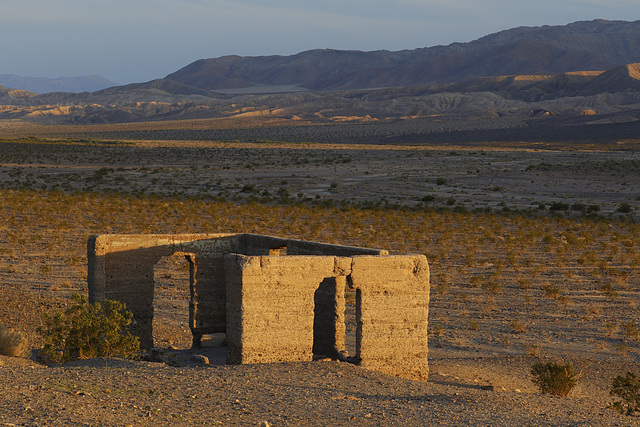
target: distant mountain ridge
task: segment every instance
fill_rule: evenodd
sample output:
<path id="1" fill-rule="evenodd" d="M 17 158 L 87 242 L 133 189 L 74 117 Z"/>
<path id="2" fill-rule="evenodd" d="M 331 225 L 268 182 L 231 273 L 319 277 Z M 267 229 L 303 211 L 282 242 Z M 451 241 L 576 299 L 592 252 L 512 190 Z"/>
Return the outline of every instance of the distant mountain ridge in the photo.
<path id="1" fill-rule="evenodd" d="M 590 21 L 555 27 L 523 27 L 492 34 L 472 42 L 397 52 L 381 51 L 368 52 L 329 50 L 312 50 L 289 56 L 247 57 L 233 56 L 197 61 L 162 79 L 105 88 L 91 92 L 51 92 L 39 94 L 9 85 L 0 86 L 0 118 L 33 120 L 50 123 L 116 123 L 155 120 L 218 118 L 262 119 L 269 118 L 294 122 L 332 123 L 349 122 L 400 122 L 448 117 L 461 122 L 503 121 L 499 126 L 518 126 L 530 118 L 554 117 L 569 123 L 640 123 L 640 22 Z"/>
<path id="2" fill-rule="evenodd" d="M 392 121 L 445 116 L 464 120 L 538 117 L 542 115 L 563 117 L 567 119 L 590 116 L 589 121 L 621 122 L 640 121 L 640 64 L 634 63 L 616 67 L 606 71 L 571 72 L 554 75 L 509 75 L 472 78 L 456 82 L 432 85 L 398 86 L 386 88 L 331 91 L 311 91 L 233 95 L 213 92 L 165 79 L 114 87 L 91 93 L 51 93 L 39 95 L 31 92 L 0 87 L 0 118 L 22 118 L 53 123 L 112 123 L 141 121 L 233 117 L 278 118 L 295 121 L 303 120 L 322 123 L 352 121 Z"/>
<path id="3" fill-rule="evenodd" d="M 311 50 L 288 56 L 268 56 L 252 57 L 230 56 L 199 60 L 167 76 L 171 80 L 210 91 L 246 88 L 262 85 L 286 86 L 294 85 L 315 91 L 358 89 L 449 83 L 482 76 L 537 74 L 556 74 L 576 71 L 607 70 L 620 65 L 640 62 L 640 22 L 594 20 L 578 22 L 562 26 L 520 27 L 495 33 L 468 43 L 454 43 L 449 45 L 399 51 L 375 51 Z"/>
<path id="4" fill-rule="evenodd" d="M 73 93 L 90 92 L 96 91 L 117 85 L 118 84 L 97 75 L 70 77 L 53 78 L 43 78 L 25 77 L 12 74 L 0 74 L 0 85 L 16 89 L 24 90 L 41 94 L 55 92 L 69 92 Z"/>

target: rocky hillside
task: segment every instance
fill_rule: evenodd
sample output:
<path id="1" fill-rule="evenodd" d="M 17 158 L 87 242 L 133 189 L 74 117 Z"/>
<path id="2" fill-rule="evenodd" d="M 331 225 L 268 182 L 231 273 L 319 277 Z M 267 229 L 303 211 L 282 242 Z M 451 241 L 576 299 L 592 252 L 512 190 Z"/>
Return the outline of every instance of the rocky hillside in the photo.
<path id="1" fill-rule="evenodd" d="M 578 22 L 564 26 L 521 27 L 496 33 L 471 42 L 394 52 L 386 51 L 363 52 L 359 51 L 313 50 L 290 56 L 241 57 L 235 56 L 199 60 L 167 76 L 167 79 L 213 91 L 269 85 L 274 86 L 293 85 L 312 90 L 358 89 L 448 83 L 483 76 L 541 74 L 555 74 L 578 71 L 606 70 L 617 66 L 640 61 L 640 21 L 632 22 L 595 20 L 588 22 Z"/>
<path id="2" fill-rule="evenodd" d="M 640 64 L 635 63 L 616 67 L 606 71 L 587 71 L 556 74 L 510 75 L 472 78 L 447 84 L 401 86 L 388 88 L 332 91 L 311 91 L 253 94 L 220 94 L 167 79 L 115 87 L 91 93 L 52 93 L 40 95 L 30 92 L 0 87 L 0 118 L 14 118 L 60 123 L 103 123 L 229 117 L 245 118 L 278 117 L 286 120 L 328 123 L 335 122 L 389 121 L 440 116 L 455 117 L 459 120 L 521 118 L 543 115 L 569 117 L 589 116 L 589 120 L 636 121 L 640 108 Z"/>

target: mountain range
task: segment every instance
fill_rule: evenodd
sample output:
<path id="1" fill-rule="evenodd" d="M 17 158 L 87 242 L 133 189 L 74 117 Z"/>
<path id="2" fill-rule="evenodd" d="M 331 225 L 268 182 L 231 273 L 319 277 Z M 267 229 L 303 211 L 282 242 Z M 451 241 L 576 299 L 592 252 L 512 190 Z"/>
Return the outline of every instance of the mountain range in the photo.
<path id="1" fill-rule="evenodd" d="M 75 93 L 96 91 L 117 85 L 117 84 L 98 75 L 70 77 L 50 78 L 43 78 L 25 77 L 12 74 L 0 74 L 0 85 L 13 88 L 34 92 L 40 94 L 54 92 L 71 92 Z"/>
<path id="2" fill-rule="evenodd" d="M 360 51 L 312 50 L 289 56 L 240 57 L 234 56 L 199 60 L 161 79 L 80 93 L 68 91 L 39 94 L 30 91 L 0 88 L 0 118 L 20 118 L 61 123 L 96 123 L 222 117 L 281 117 L 286 119 L 328 122 L 342 121 L 401 120 L 438 115 L 454 116 L 465 119 L 540 116 L 595 116 L 588 120 L 635 121 L 640 118 L 640 22 L 595 20 L 560 26 L 521 27 L 492 34 L 471 42 L 400 51 Z"/>
<path id="3" fill-rule="evenodd" d="M 588 22 L 578 22 L 564 26 L 522 27 L 496 33 L 468 43 L 454 43 L 450 45 L 400 51 L 377 51 L 369 52 L 328 50 L 312 50 L 289 56 L 272 56 L 250 57 L 231 56 L 197 61 L 167 76 L 170 80 L 212 91 L 252 87 L 296 85 L 301 88 L 317 91 L 373 88 L 447 83 L 484 76 L 535 74 L 557 74 L 572 71 L 585 71 L 606 70 L 623 64 L 640 62 L 640 21 L 632 22 L 595 20 Z"/>

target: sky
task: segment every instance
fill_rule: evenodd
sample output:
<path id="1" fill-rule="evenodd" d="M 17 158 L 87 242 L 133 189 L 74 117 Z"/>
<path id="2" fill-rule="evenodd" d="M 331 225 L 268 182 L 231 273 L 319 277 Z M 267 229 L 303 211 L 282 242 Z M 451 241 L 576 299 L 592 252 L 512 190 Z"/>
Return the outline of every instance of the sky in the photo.
<path id="1" fill-rule="evenodd" d="M 251 56 L 270 55 L 289 55 L 316 48 L 359 50 L 400 50 L 471 41 L 488 34 L 520 26 L 564 25 L 576 21 L 599 19 L 634 21 L 640 19 L 639 0 L 314 0 L 0 0 L 0 74 L 53 78 L 87 75 L 99 75 L 120 84 L 143 82 L 163 77 L 199 59 L 231 55 Z"/>

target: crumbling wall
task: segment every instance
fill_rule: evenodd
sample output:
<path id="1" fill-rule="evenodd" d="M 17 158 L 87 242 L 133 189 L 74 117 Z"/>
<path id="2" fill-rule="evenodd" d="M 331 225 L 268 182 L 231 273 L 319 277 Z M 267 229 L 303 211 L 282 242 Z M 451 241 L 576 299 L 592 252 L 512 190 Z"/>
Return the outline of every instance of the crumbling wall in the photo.
<path id="1" fill-rule="evenodd" d="M 190 327 L 197 347 L 203 334 L 226 332 L 228 345 L 227 363 L 260 363 L 280 361 L 310 361 L 315 354 L 345 359 L 345 287 L 356 289 L 356 354 L 349 357 L 364 367 L 410 378 L 425 379 L 428 375 L 427 352 L 427 328 L 429 293 L 429 269 L 426 257 L 409 255 L 388 256 L 386 251 L 301 241 L 249 234 L 194 234 L 190 235 L 104 235 L 91 237 L 88 242 L 88 279 L 90 302 L 113 299 L 125 302 L 134 315 L 133 333 L 139 336 L 143 347 L 150 348 L 153 344 L 153 322 L 154 265 L 163 257 L 182 253 L 191 263 Z"/>
<path id="2" fill-rule="evenodd" d="M 427 325 L 430 290 L 429 281 L 429 267 L 425 256 L 403 256 L 373 257 L 354 257 L 350 277 L 352 285 L 358 291 L 357 302 L 357 322 L 356 353 L 362 367 L 408 378 L 426 379 L 428 375 L 428 364 Z"/>
<path id="3" fill-rule="evenodd" d="M 230 254 L 225 257 L 225 263 L 227 286 L 227 319 L 228 363 L 258 363 L 296 361 L 311 361 L 313 356 L 314 320 L 314 294 L 325 278 L 334 276 L 334 257 L 302 256 L 247 256 L 236 254 Z"/>
<path id="4" fill-rule="evenodd" d="M 192 297 L 189 310 L 189 323 L 196 345 L 204 333 L 226 332 L 226 321 L 225 310 L 226 290 L 223 254 L 237 251 L 241 244 L 240 236 L 231 234 L 194 234 L 192 235 L 108 235 L 92 236 L 88 242 L 88 282 L 90 302 L 112 299 L 124 302 L 134 316 L 133 333 L 140 337 L 142 348 L 149 348 L 153 347 L 153 329 L 154 267 L 162 257 L 180 253 L 185 254 L 191 265 L 191 286 Z"/>
<path id="5" fill-rule="evenodd" d="M 426 379 L 428 375 L 427 325 L 429 297 L 429 268 L 425 256 L 355 256 L 351 258 L 322 256 L 249 256 L 230 254 L 225 257 L 225 267 L 227 274 L 227 339 L 229 344 L 228 363 L 260 363 L 305 360 L 311 360 L 315 353 L 336 357 L 344 353 L 344 286 L 347 282 L 357 291 L 356 310 L 356 354 L 352 355 L 359 365 L 371 369 L 415 379 Z"/>

